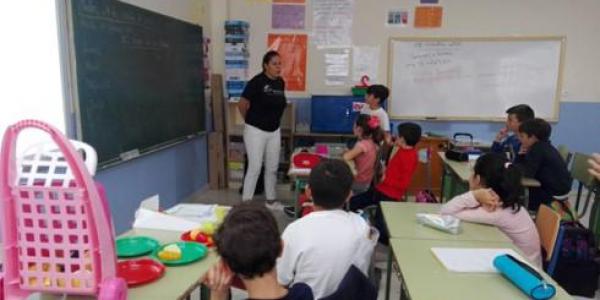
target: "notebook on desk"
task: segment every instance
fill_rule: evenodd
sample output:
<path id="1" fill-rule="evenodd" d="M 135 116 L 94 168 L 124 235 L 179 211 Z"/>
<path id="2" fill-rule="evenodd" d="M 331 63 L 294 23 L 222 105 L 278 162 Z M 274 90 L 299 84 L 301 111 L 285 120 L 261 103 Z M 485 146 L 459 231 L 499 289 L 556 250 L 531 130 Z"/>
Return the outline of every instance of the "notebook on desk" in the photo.
<path id="1" fill-rule="evenodd" d="M 523 261 L 522 257 L 518 255 L 515 251 L 509 248 L 450 248 L 434 247 L 430 249 L 436 257 L 448 271 L 455 272 L 480 273 L 498 273 L 497 269 L 493 266 L 493 261 L 496 256 L 504 254 L 509 254 L 522 261 Z"/>

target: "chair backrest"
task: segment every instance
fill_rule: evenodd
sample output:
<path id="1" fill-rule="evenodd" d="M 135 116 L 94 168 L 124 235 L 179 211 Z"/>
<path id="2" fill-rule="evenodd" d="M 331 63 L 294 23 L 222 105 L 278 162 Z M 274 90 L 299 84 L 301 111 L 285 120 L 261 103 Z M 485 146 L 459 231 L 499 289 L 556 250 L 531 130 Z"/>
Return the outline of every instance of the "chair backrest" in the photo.
<path id="1" fill-rule="evenodd" d="M 563 159 L 568 166 L 572 157 L 572 152 L 571 154 L 567 146 L 562 144 L 557 146 L 557 149 L 560 155 Z"/>
<path id="2" fill-rule="evenodd" d="M 374 187 L 380 182 L 381 178 L 383 175 L 384 167 L 385 169 L 383 158 L 386 150 L 384 146 L 377 146 L 376 158 L 374 162 L 374 174 L 372 179 L 371 186 Z"/>
<path id="3" fill-rule="evenodd" d="M 336 291 L 332 294 L 320 299 L 323 300 L 376 300 L 378 292 L 376 288 L 363 272 L 359 271 L 361 270 L 352 264 L 340 283 Z"/>
<path id="4" fill-rule="evenodd" d="M 575 152 L 573 156 L 573 162 L 571 168 L 571 176 L 582 184 L 587 188 L 591 187 L 594 181 L 594 178 L 588 171 L 589 166 L 588 161 L 591 157 L 588 155 L 581 153 Z"/>
<path id="5" fill-rule="evenodd" d="M 546 255 L 543 259 L 547 262 L 551 260 L 554 250 L 559 232 L 561 219 L 560 215 L 547 205 L 541 205 L 538 210 L 536 220 L 535 220 L 537 229 L 540 237 L 541 246 L 545 251 Z"/>

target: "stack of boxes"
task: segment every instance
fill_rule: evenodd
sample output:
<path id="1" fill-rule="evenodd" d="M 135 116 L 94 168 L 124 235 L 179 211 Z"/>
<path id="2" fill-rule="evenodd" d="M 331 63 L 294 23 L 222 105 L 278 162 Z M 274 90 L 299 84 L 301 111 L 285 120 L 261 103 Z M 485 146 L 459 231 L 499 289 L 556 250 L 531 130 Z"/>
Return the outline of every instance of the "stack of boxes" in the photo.
<path id="1" fill-rule="evenodd" d="M 225 73 L 226 87 L 229 101 L 238 101 L 242 93 L 248 78 L 248 59 L 249 55 L 248 51 L 249 27 L 249 23 L 244 21 L 235 20 L 225 21 Z"/>
<path id="2" fill-rule="evenodd" d="M 229 179 L 233 181 L 242 181 L 244 173 L 244 166 L 245 148 L 243 142 L 239 141 L 240 142 L 230 142 L 229 147 L 228 163 Z"/>

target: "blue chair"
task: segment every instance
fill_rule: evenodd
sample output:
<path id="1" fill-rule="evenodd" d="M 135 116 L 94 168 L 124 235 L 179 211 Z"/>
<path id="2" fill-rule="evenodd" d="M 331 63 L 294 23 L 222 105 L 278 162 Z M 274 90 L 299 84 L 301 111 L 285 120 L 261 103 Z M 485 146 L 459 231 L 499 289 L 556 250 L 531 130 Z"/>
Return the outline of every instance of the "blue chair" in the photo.
<path id="1" fill-rule="evenodd" d="M 322 300 L 376 300 L 377 298 L 378 291 L 365 274 L 364 274 L 355 266 L 352 264 L 334 293 L 321 299 Z"/>

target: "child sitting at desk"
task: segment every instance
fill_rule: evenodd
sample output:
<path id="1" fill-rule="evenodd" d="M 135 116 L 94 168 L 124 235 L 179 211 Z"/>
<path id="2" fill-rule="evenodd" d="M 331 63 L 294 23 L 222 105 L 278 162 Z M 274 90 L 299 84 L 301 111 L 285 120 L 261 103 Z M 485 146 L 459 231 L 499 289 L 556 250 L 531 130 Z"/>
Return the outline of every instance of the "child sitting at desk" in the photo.
<path id="1" fill-rule="evenodd" d="M 377 117 L 364 114 L 360 114 L 357 119 L 353 127 L 354 134 L 358 139 L 353 148 L 343 154 L 343 160 L 355 162 L 356 173 L 352 187 L 353 194 L 357 195 L 366 192 L 371 185 L 375 171 L 375 165 L 377 161 L 378 144 L 383 140 L 383 133 L 380 128 L 380 121 Z"/>
<path id="2" fill-rule="evenodd" d="M 415 148 L 421 137 L 421 128 L 418 124 L 408 122 L 398 125 L 398 137 L 394 143 L 398 150 L 390 160 L 380 183 L 374 188 L 365 193 L 352 197 L 350 201 L 350 210 L 356 211 L 372 205 L 377 205 L 376 213 L 374 218 L 375 226 L 380 232 L 380 242 L 387 245 L 388 239 L 388 234 L 384 222 L 382 213 L 379 205 L 380 201 L 401 201 L 407 189 L 410 184 L 418 163 L 418 154 Z"/>
<path id="3" fill-rule="evenodd" d="M 572 178 L 564 161 L 557 150 L 550 144 L 551 127 L 545 120 L 537 118 L 524 122 L 519 128 L 519 138 L 522 144 L 520 153 L 514 163 L 521 167 L 525 177 L 535 178 L 542 185 L 538 188 L 531 188 L 529 191 L 529 209 L 536 212 L 541 203 L 550 205 L 553 200 L 565 201 L 568 197 L 572 183 Z"/>
<path id="4" fill-rule="evenodd" d="M 240 277 L 251 299 L 313 300 L 313 295 L 309 286 L 303 283 L 296 283 L 288 289 L 277 283 L 276 260 L 281 253 L 284 246 L 280 237 L 276 221 L 273 216 L 264 205 L 251 202 L 247 202 L 236 206 L 230 211 L 215 235 L 215 241 L 218 253 L 221 257 L 221 261 L 211 268 L 202 281 L 211 289 L 211 300 L 221 300 L 230 299 L 229 295 L 230 287 L 234 274 Z"/>
<path id="5" fill-rule="evenodd" d="M 495 225 L 511 239 L 516 246 L 521 249 L 528 259 L 537 266 L 541 267 L 541 249 L 539 236 L 535 225 L 526 209 L 522 209 L 522 203 L 521 196 L 523 189 L 521 182 L 522 175 L 518 167 L 509 164 L 502 154 L 490 153 L 477 158 L 472 175 L 469 181 L 469 187 L 471 191 L 455 197 L 450 201 L 442 206 L 441 213 L 453 215 L 465 221 Z"/>
<path id="6" fill-rule="evenodd" d="M 525 104 L 521 104 L 510 107 L 506 112 L 507 114 L 506 126 L 499 131 L 491 147 L 492 152 L 501 153 L 509 152 L 511 161 L 514 161 L 520 150 L 521 144 L 518 137 L 519 126 L 524 122 L 534 118 L 534 112 L 532 108 Z M 509 135 L 510 131 L 514 134 Z"/>
<path id="7" fill-rule="evenodd" d="M 350 266 L 354 265 L 366 274 L 377 239 L 377 234 L 362 217 L 354 213 L 345 211 L 341 208 L 350 197 L 353 178 L 350 168 L 346 163 L 340 160 L 327 159 L 322 161 L 311 171 L 307 191 L 314 203 L 314 211 L 290 224 L 284 231 L 282 237 L 284 244 L 283 252 L 277 263 L 277 272 L 280 283 L 287 286 L 299 282 L 304 282 L 312 288 L 316 300 L 334 293 Z"/>

